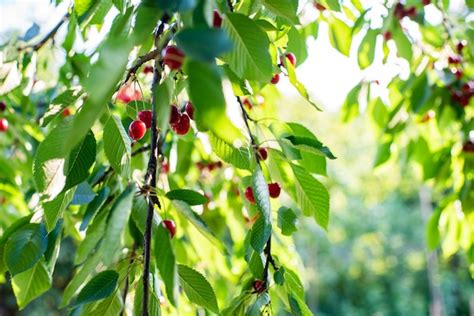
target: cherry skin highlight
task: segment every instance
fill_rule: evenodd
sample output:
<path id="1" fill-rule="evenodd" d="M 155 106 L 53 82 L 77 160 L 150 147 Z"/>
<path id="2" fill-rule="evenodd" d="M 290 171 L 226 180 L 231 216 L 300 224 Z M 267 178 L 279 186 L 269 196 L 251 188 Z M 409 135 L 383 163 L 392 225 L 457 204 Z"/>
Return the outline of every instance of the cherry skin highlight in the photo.
<path id="1" fill-rule="evenodd" d="M 182 66 L 184 60 L 185 54 L 177 47 L 173 45 L 170 45 L 165 48 L 163 52 L 163 63 L 168 66 L 171 70 L 179 70 Z"/>
<path id="2" fill-rule="evenodd" d="M 286 53 L 284 56 L 294 67 L 296 64 L 296 58 L 294 54 L 292 53 Z M 280 61 L 283 66 L 285 65 L 284 61 L 283 56 L 280 56 Z"/>
<path id="3" fill-rule="evenodd" d="M 136 120 L 132 122 L 129 127 L 129 134 L 130 138 L 136 141 L 140 140 L 145 135 L 146 131 L 146 125 L 142 121 Z"/>
<path id="4" fill-rule="evenodd" d="M 147 129 L 151 127 L 152 123 L 152 112 L 149 110 L 143 110 L 145 111 L 140 111 L 138 114 L 138 120 L 142 121 L 145 125 Z"/>
<path id="5" fill-rule="evenodd" d="M 278 83 L 280 79 L 280 75 L 278 74 L 274 74 L 271 80 L 272 85 L 273 84 L 277 84 Z"/>
<path id="6" fill-rule="evenodd" d="M 9 127 L 9 124 L 7 120 L 8 119 L 2 118 L 0 120 L 0 132 L 5 132 L 7 131 Z"/>

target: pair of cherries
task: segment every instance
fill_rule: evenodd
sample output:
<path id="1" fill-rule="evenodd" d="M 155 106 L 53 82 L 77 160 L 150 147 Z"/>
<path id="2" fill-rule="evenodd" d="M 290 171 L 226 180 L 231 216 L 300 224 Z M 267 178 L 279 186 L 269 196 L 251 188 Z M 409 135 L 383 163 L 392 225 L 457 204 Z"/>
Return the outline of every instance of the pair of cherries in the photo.
<path id="1" fill-rule="evenodd" d="M 269 194 L 271 198 L 278 198 L 281 192 L 281 188 L 279 184 L 277 183 L 269 183 L 268 186 Z M 249 202 L 253 204 L 255 203 L 255 199 L 253 190 L 251 186 L 247 187 L 244 193 L 246 198 Z"/>

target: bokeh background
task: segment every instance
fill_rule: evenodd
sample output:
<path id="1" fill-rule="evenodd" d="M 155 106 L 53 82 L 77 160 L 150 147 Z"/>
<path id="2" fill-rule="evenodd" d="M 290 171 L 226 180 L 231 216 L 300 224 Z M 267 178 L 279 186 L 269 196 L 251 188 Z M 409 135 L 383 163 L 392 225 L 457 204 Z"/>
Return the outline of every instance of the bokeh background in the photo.
<path id="1" fill-rule="evenodd" d="M 298 252 L 304 263 L 308 306 L 319 315 L 426 315 L 430 313 L 437 315 L 474 315 L 474 288 L 464 257 L 457 254 L 446 259 L 436 252 L 429 252 L 426 247 L 424 226 L 432 209 L 428 189 L 423 186 L 414 167 L 396 159 L 374 170 L 373 164 L 378 142 L 369 118 L 362 117 L 349 124 L 342 123 L 338 111 L 347 93 L 361 78 L 379 81 L 378 93 L 385 94 L 384 87 L 393 76 L 403 76 L 408 67 L 394 57 L 393 62 L 383 66 L 377 59 L 369 71 L 361 72 L 355 58 L 347 58 L 331 48 L 323 25 L 317 40 L 308 41 L 308 58 L 298 70 L 298 76 L 326 111 L 322 113 L 311 111 L 285 80 L 278 86 L 282 96 L 277 99 L 278 116 L 285 121 L 299 121 L 320 136 L 339 159 L 328 162 L 328 176 L 326 182 L 331 192 L 331 218 L 329 232 L 323 232 L 311 218 L 298 223 L 300 230 L 295 236 Z M 45 34 L 66 11 L 67 2 L 56 6 L 47 0 L 0 0 L 0 44 L 18 34 L 22 34 L 35 23 L 40 27 L 39 34 Z M 59 305 L 60 294 L 72 274 L 74 246 L 72 242 L 65 240 L 58 263 L 53 289 L 35 301 L 19 314 L 15 310 L 15 300 L 9 284 L 0 284 L 0 315 L 61 315 L 54 307 Z M 109 18 L 101 31 L 97 31 L 96 38 L 75 49 L 86 51 L 93 48 L 107 31 Z M 451 1 L 451 11 L 462 10 L 462 1 Z M 316 11 L 308 10 L 303 13 L 309 18 Z M 437 14 L 433 10 L 432 19 L 437 20 Z M 58 49 L 58 62 L 61 63 L 61 54 Z M 375 3 L 378 1 L 361 1 Z"/>

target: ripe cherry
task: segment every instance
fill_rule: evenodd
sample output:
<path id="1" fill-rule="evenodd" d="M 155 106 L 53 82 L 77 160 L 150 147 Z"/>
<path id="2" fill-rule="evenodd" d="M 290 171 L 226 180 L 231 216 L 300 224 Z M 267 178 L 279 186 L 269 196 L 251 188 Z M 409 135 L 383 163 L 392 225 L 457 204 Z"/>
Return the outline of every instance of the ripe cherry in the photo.
<path id="1" fill-rule="evenodd" d="M 214 10 L 213 13 L 213 26 L 216 28 L 220 28 L 222 24 L 222 18 L 217 10 Z"/>
<path id="2" fill-rule="evenodd" d="M 143 69 L 143 73 L 146 74 L 153 73 L 153 69 L 154 70 L 152 66 L 145 66 Z"/>
<path id="3" fill-rule="evenodd" d="M 391 40 L 392 38 L 392 33 L 389 31 L 385 31 L 383 34 L 384 40 L 387 41 Z"/>
<path id="4" fill-rule="evenodd" d="M 170 168 L 169 164 L 167 163 L 169 162 L 163 161 L 161 165 L 161 169 L 162 173 L 167 174 L 169 172 Z"/>
<path id="5" fill-rule="evenodd" d="M 470 141 L 467 141 L 467 142 L 463 144 L 463 152 L 470 153 L 474 153 L 474 142 Z"/>
<path id="6" fill-rule="evenodd" d="M 456 55 L 452 55 L 454 56 L 448 56 L 448 63 L 451 64 L 459 64 L 461 63 L 461 59 L 460 56 Z"/>
<path id="7" fill-rule="evenodd" d="M 422 0 L 422 4 L 425 6 L 430 4 L 431 2 L 431 0 Z"/>
<path id="8" fill-rule="evenodd" d="M 0 120 L 0 132 L 5 132 L 7 131 L 9 127 L 9 124 L 7 120 L 8 119 L 2 118 Z"/>
<path id="9" fill-rule="evenodd" d="M 461 53 L 464 48 L 467 44 L 466 40 L 461 40 L 461 41 L 457 43 L 456 48 L 457 52 L 460 53 Z"/>
<path id="10" fill-rule="evenodd" d="M 246 198 L 250 203 L 254 204 L 255 202 L 255 200 L 252 187 L 250 186 L 248 187 L 247 187 L 244 193 Z"/>
<path id="11" fill-rule="evenodd" d="M 138 120 L 139 120 L 144 123 L 147 129 L 151 127 L 152 123 L 152 112 L 149 110 L 143 110 L 138 113 Z"/>
<path id="12" fill-rule="evenodd" d="M 178 123 L 172 126 L 175 133 L 179 135 L 183 135 L 187 134 L 190 128 L 190 119 L 188 115 L 186 114 L 180 114 L 180 118 Z"/>
<path id="13" fill-rule="evenodd" d="M 146 131 L 146 124 L 139 120 L 136 120 L 132 122 L 129 127 L 129 134 L 130 138 L 136 141 L 140 140 L 145 135 Z"/>
<path id="14" fill-rule="evenodd" d="M 413 6 L 412 6 L 406 10 L 405 13 L 406 16 L 412 17 L 416 16 L 417 12 L 415 7 Z"/>
<path id="15" fill-rule="evenodd" d="M 294 54 L 292 53 L 287 53 L 283 56 L 290 62 L 294 67 L 296 64 L 296 58 Z M 280 62 L 283 66 L 285 65 L 284 60 L 282 55 L 281 57 L 280 55 Z"/>
<path id="16" fill-rule="evenodd" d="M 463 75 L 463 71 L 461 69 L 457 68 L 452 68 L 451 71 L 458 81 L 459 80 L 461 79 Z"/>
<path id="17" fill-rule="evenodd" d="M 252 104 L 248 98 L 244 98 L 242 102 L 244 106 L 248 108 L 250 110 L 251 110 L 253 106 Z"/>
<path id="18" fill-rule="evenodd" d="M 187 103 L 186 101 L 185 107 L 185 111 L 191 119 L 194 119 L 194 108 L 192 102 L 188 101 Z"/>
<path id="19" fill-rule="evenodd" d="M 395 7 L 394 14 L 398 19 L 401 19 L 406 15 L 405 10 L 403 4 L 399 3 L 397 3 Z"/>
<path id="20" fill-rule="evenodd" d="M 280 79 L 280 75 L 277 73 L 278 74 L 274 74 L 271 80 L 272 85 L 273 84 L 277 84 L 278 83 Z"/>
<path id="21" fill-rule="evenodd" d="M 65 108 L 62 112 L 62 114 L 61 112 L 62 117 L 67 117 L 71 115 L 71 110 L 69 108 Z"/>
<path id="22" fill-rule="evenodd" d="M 177 47 L 173 45 L 170 45 L 165 48 L 163 52 L 163 60 L 164 64 L 168 66 L 171 70 L 177 70 L 181 68 L 184 60 L 185 54 Z"/>
<path id="23" fill-rule="evenodd" d="M 117 96 L 117 100 L 121 101 L 123 103 L 128 103 L 132 101 L 141 100 L 142 96 L 140 90 L 134 88 L 129 85 L 123 85 L 119 90 Z"/>
<path id="24" fill-rule="evenodd" d="M 265 290 L 265 283 L 263 281 L 259 280 L 255 280 L 253 283 L 253 287 L 255 292 L 260 293 L 264 292 Z"/>
<path id="25" fill-rule="evenodd" d="M 474 93 L 474 81 L 471 80 L 463 84 L 462 88 L 462 92 L 465 94 L 472 96 Z"/>
<path id="26" fill-rule="evenodd" d="M 163 220 L 163 224 L 168 231 L 169 231 L 171 239 L 172 238 L 175 236 L 176 232 L 176 225 L 174 221 L 172 220 Z"/>
<path id="27" fill-rule="evenodd" d="M 258 149 L 258 155 L 261 160 L 265 161 L 267 159 L 268 155 L 267 149 L 262 147 Z"/>
<path id="28" fill-rule="evenodd" d="M 171 111 L 170 118 L 169 122 L 171 126 L 178 124 L 180 120 L 181 114 L 178 109 L 176 105 L 172 105 L 171 107 Z"/>
<path id="29" fill-rule="evenodd" d="M 0 112 L 1 112 L 5 111 L 7 106 L 5 102 L 4 101 L 0 101 Z"/>
<path id="30" fill-rule="evenodd" d="M 325 11 L 326 9 L 326 7 L 317 2 L 315 2 L 314 5 L 315 8 L 321 12 Z"/>
<path id="31" fill-rule="evenodd" d="M 274 198 L 278 198 L 280 194 L 281 190 L 281 188 L 279 184 L 277 183 L 269 183 L 268 186 L 269 193 L 270 197 Z"/>

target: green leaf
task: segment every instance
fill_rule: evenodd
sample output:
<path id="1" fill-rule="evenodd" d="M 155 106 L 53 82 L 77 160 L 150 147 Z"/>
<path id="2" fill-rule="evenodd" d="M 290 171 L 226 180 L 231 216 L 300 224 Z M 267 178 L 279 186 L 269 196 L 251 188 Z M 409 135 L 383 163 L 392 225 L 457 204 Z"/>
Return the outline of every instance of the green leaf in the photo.
<path id="1" fill-rule="evenodd" d="M 281 230 L 282 234 L 286 236 L 290 236 L 293 232 L 297 231 L 296 225 L 297 217 L 295 213 L 292 209 L 285 207 L 280 207 L 278 211 L 278 226 Z"/>
<path id="2" fill-rule="evenodd" d="M 258 296 L 256 301 L 249 308 L 246 314 L 246 315 L 251 316 L 257 316 L 264 315 L 267 313 L 264 313 L 265 307 L 267 307 L 270 303 L 270 296 L 268 293 L 264 292 Z"/>
<path id="3" fill-rule="evenodd" d="M 184 51 L 186 55 L 193 59 L 205 62 L 212 62 L 217 57 L 227 52 L 232 48 L 232 44 L 227 35 L 222 29 L 200 26 L 198 27 L 184 29 L 177 34 L 174 38 L 179 48 L 180 48 Z"/>
<path id="4" fill-rule="evenodd" d="M 412 49 L 412 44 L 403 31 L 400 26 L 396 26 L 393 30 L 392 33 L 392 37 L 397 47 L 397 51 L 399 56 L 405 59 L 410 62 L 413 54 Z"/>
<path id="5" fill-rule="evenodd" d="M 46 250 L 47 246 L 47 233 L 43 224 L 38 224 L 28 224 L 15 231 L 7 240 L 5 246 L 4 260 L 7 267 L 11 274 L 15 275 L 27 270 L 34 266 L 40 259 Z"/>
<path id="6" fill-rule="evenodd" d="M 117 115 L 112 115 L 105 126 L 103 139 L 104 143 L 104 151 L 112 167 L 115 171 L 126 179 L 130 179 L 131 167 L 131 142 L 127 132 L 126 132 L 120 119 Z"/>
<path id="7" fill-rule="evenodd" d="M 111 295 L 115 290 L 117 286 L 117 282 L 119 276 L 117 272 L 112 270 L 107 270 L 99 273 L 90 280 L 79 293 L 76 301 L 75 305 L 83 304 L 103 299 Z"/>
<path id="8" fill-rule="evenodd" d="M 43 127 L 47 126 L 52 120 L 62 113 L 63 109 L 74 104 L 82 95 L 84 93 L 78 89 L 68 89 L 53 99 L 47 111 L 43 116 L 40 121 L 40 125 Z"/>
<path id="9" fill-rule="evenodd" d="M 440 241 L 440 232 L 438 226 L 440 218 L 442 212 L 442 208 L 437 208 L 431 215 L 426 226 L 426 237 L 427 245 L 428 249 L 433 250 L 439 245 Z"/>
<path id="10" fill-rule="evenodd" d="M 379 145 L 377 149 L 377 151 L 374 163 L 374 168 L 379 166 L 383 164 L 388 161 L 391 155 L 391 148 L 393 140 L 393 139 L 389 138 L 382 141 Z"/>
<path id="11" fill-rule="evenodd" d="M 168 127 L 171 107 L 170 106 L 174 88 L 173 84 L 173 80 L 170 75 L 158 85 L 156 86 L 155 97 L 154 99 L 155 103 L 155 108 L 157 120 L 157 128 L 163 132 L 161 133 L 166 133 Z"/>
<path id="12" fill-rule="evenodd" d="M 342 54 L 349 57 L 352 39 L 352 32 L 350 27 L 342 21 L 338 19 L 333 17 L 333 18 L 329 19 L 329 36 L 330 42 L 334 48 L 338 50 Z"/>
<path id="13" fill-rule="evenodd" d="M 59 218 L 61 218 L 63 212 L 69 204 L 74 196 L 75 189 L 71 189 L 67 191 L 60 194 L 52 200 L 48 202 L 43 202 L 42 204 L 44 219 L 48 233 L 49 232 L 54 229 Z"/>
<path id="14" fill-rule="evenodd" d="M 96 1 L 92 0 L 75 0 L 74 3 L 74 9 L 78 16 L 82 16 L 84 14 L 93 6 Z"/>
<path id="15" fill-rule="evenodd" d="M 211 286 L 205 277 L 201 274 L 195 270 L 191 268 L 184 265 L 178 265 L 178 272 L 183 289 L 187 296 L 190 301 L 211 311 L 215 313 L 219 314 L 219 309 L 213 288 Z"/>
<path id="16" fill-rule="evenodd" d="M 362 86 L 360 83 L 353 87 L 348 94 L 344 103 L 342 106 L 341 111 L 341 117 L 342 121 L 347 123 L 351 121 L 359 115 L 359 102 L 358 102 L 360 91 L 361 93 Z"/>
<path id="17" fill-rule="evenodd" d="M 290 293 L 289 295 L 288 293 L 288 300 L 289 302 L 292 315 L 299 316 L 312 316 L 313 314 L 306 304 L 303 299 Z"/>
<path id="18" fill-rule="evenodd" d="M 196 0 L 156 0 L 152 2 L 156 2 L 157 6 L 161 9 L 168 12 L 183 12 L 191 10 L 196 6 Z M 147 0 L 148 3 L 151 0 Z"/>
<path id="19" fill-rule="evenodd" d="M 22 310 L 26 305 L 39 296 L 45 292 L 51 287 L 52 283 L 52 279 L 43 261 L 38 261 L 31 269 L 27 270 L 16 275 L 11 279 L 13 291 L 14 292 L 19 309 Z"/>
<path id="20" fill-rule="evenodd" d="M 92 189 L 89 183 L 85 182 L 83 182 L 77 186 L 77 189 L 75 190 L 73 198 L 70 203 L 72 205 L 81 205 L 90 203 L 96 196 L 96 194 Z"/>
<path id="21" fill-rule="evenodd" d="M 231 52 L 225 55 L 225 59 L 228 63 L 233 71 L 241 78 L 245 78 L 252 81 L 269 82 L 273 74 L 271 58 L 269 52 L 269 41 L 265 32 L 261 30 L 255 22 L 246 16 L 238 13 L 228 13 L 224 19 L 223 24 L 223 28 L 229 35 L 234 47 Z"/>
<path id="22" fill-rule="evenodd" d="M 311 98 L 305 86 L 299 81 L 298 80 L 296 76 L 295 67 L 289 62 L 287 58 L 285 58 L 283 62 L 286 69 L 287 69 L 290 83 L 294 86 L 300 95 L 304 98 L 314 107 L 319 111 L 323 111 L 322 110 Z"/>
<path id="23" fill-rule="evenodd" d="M 142 316 L 142 312 L 143 290 L 143 280 L 141 277 L 136 284 L 135 290 L 133 310 L 133 316 Z M 148 307 L 149 315 L 161 315 L 160 302 L 150 283 L 149 290 L 149 302 Z"/>
<path id="24" fill-rule="evenodd" d="M 274 272 L 274 280 L 276 284 L 280 285 L 284 285 L 285 279 L 285 270 L 283 266 Z"/>
<path id="25" fill-rule="evenodd" d="M 294 296 L 304 300 L 305 296 L 303 283 L 297 273 L 292 270 L 285 267 L 285 287 L 287 291 L 287 293 L 292 293 Z"/>
<path id="26" fill-rule="evenodd" d="M 176 189 L 178 190 L 173 190 L 166 193 L 166 197 L 171 200 L 180 200 L 185 202 L 190 205 L 200 205 L 205 203 L 208 202 L 208 198 L 207 198 L 198 192 L 192 190 L 184 189 Z"/>
<path id="27" fill-rule="evenodd" d="M 90 167 L 94 164 L 96 155 L 96 141 L 92 132 L 89 132 L 81 143 L 80 143 L 73 149 L 65 163 L 64 170 L 66 172 L 67 178 L 64 190 L 67 190 L 80 183 L 85 180 L 88 176 Z"/>
<path id="28" fill-rule="evenodd" d="M 214 153 L 220 158 L 224 161 L 231 164 L 235 167 L 241 169 L 250 170 L 250 152 L 247 147 L 241 148 L 236 148 L 232 145 L 221 139 L 214 134 L 210 132 L 208 133 L 210 142 Z"/>
<path id="29" fill-rule="evenodd" d="M 89 203 L 84 214 L 79 230 L 84 231 L 96 213 L 104 204 L 109 194 L 110 190 L 108 187 L 104 187 L 99 191 L 97 195 L 91 203 Z"/>
<path id="30" fill-rule="evenodd" d="M 139 112 L 145 110 L 151 110 L 151 104 L 147 102 L 135 100 L 130 102 L 126 105 L 126 112 L 130 119 L 135 120 L 137 119 L 138 115 Z"/>
<path id="31" fill-rule="evenodd" d="M 113 316 L 120 315 L 122 311 L 123 307 L 123 303 L 122 298 L 119 291 L 115 291 L 115 293 L 103 301 L 98 303 L 96 307 L 87 315 L 92 316 Z"/>
<path id="32" fill-rule="evenodd" d="M 107 218 L 109 213 L 107 210 L 103 210 L 95 217 L 93 223 L 88 227 L 87 231 L 86 236 L 79 245 L 76 252 L 76 257 L 74 261 L 75 264 L 79 264 L 83 262 L 91 252 L 94 248 L 95 249 L 99 241 L 101 240 L 105 233 L 106 227 Z"/>
<path id="33" fill-rule="evenodd" d="M 332 153 L 329 148 L 323 145 L 320 141 L 315 138 L 311 137 L 292 136 L 288 136 L 284 138 L 289 141 L 297 148 L 301 150 L 308 151 L 317 154 L 322 155 L 330 159 L 337 159 Z"/>
<path id="34" fill-rule="evenodd" d="M 299 20 L 297 15 L 298 1 L 296 0 L 262 0 L 262 2 L 267 9 L 274 14 L 282 17 L 286 19 L 290 22 L 294 24 L 299 24 Z"/>
<path id="35" fill-rule="evenodd" d="M 176 305 L 178 294 L 177 268 L 175 262 L 175 257 L 171 243 L 170 234 L 163 224 L 159 224 L 154 233 L 154 252 L 156 265 L 160 273 L 162 279 L 165 285 L 167 296 L 170 302 L 174 305 Z"/>
<path id="36" fill-rule="evenodd" d="M 361 69 L 365 69 L 373 63 L 375 52 L 377 36 L 379 33 L 377 30 L 369 29 L 362 40 L 358 50 L 358 63 Z"/>
<path id="37" fill-rule="evenodd" d="M 325 229 L 327 229 L 329 220 L 329 195 L 327 190 L 324 186 L 302 167 L 294 164 L 290 164 L 294 174 L 297 197 L 297 201 L 305 216 L 313 216 L 318 224 Z"/>
<path id="38" fill-rule="evenodd" d="M 306 38 L 301 34 L 299 30 L 292 26 L 287 34 L 288 38 L 287 49 L 288 52 L 292 52 L 295 56 L 296 57 L 297 65 L 299 65 L 305 61 L 308 55 L 306 44 Z"/>
<path id="39" fill-rule="evenodd" d="M 339 0 L 318 0 L 318 2 L 319 2 L 327 8 L 328 8 L 334 11 L 341 11 L 341 9 L 340 5 Z"/>
<path id="40" fill-rule="evenodd" d="M 252 227 L 251 241 L 252 248 L 258 253 L 262 252 L 268 239 L 270 238 L 272 229 L 271 226 L 271 218 L 272 216 L 271 211 L 270 198 L 268 189 L 268 185 L 264 177 L 261 169 L 257 167 L 252 176 L 252 184 L 253 192 L 257 208 L 260 213 L 260 216 Z"/>

